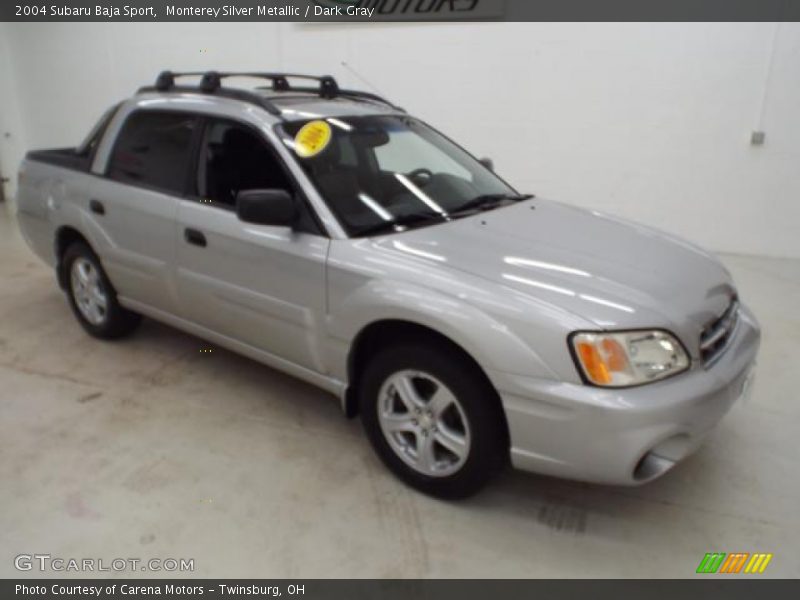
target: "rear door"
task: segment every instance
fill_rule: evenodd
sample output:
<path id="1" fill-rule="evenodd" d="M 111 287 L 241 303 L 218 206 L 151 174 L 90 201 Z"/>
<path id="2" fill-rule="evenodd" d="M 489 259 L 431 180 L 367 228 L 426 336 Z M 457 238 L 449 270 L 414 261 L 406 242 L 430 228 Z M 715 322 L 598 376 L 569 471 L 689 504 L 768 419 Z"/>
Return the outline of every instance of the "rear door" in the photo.
<path id="1" fill-rule="evenodd" d="M 319 337 L 324 325 L 325 305 L 325 268 L 329 239 L 323 233 L 301 191 L 262 132 L 253 126 L 234 120 L 208 117 L 202 135 L 194 180 L 190 183 L 191 195 L 179 203 L 176 278 L 181 305 L 190 319 L 216 332 L 293 363 L 320 372 L 325 370 L 319 355 Z M 238 220 L 235 210 L 236 193 L 249 189 L 285 189 L 294 195 L 300 207 L 301 216 L 294 228 L 248 224 Z"/>
<path id="2" fill-rule="evenodd" d="M 112 282 L 121 296 L 167 312 L 178 312 L 177 295 L 174 288 L 173 269 L 175 257 L 175 223 L 178 205 L 186 187 L 191 151 L 200 122 L 198 117 L 184 112 L 137 109 L 129 115 L 118 134 L 102 177 L 95 178 L 91 185 L 90 216 L 101 233 L 102 260 Z"/>

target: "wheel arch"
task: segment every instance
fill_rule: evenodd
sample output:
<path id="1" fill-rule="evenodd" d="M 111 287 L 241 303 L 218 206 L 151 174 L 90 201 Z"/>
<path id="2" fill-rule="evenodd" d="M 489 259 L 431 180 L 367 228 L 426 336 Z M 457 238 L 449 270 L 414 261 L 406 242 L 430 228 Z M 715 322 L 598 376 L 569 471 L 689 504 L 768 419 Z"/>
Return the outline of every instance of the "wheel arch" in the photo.
<path id="1" fill-rule="evenodd" d="M 57 229 L 54 242 L 54 249 L 56 261 L 56 273 L 59 285 L 62 289 L 66 289 L 67 285 L 67 275 L 63 267 L 63 257 L 67 249 L 72 243 L 80 242 L 85 244 L 94 251 L 88 239 L 77 229 L 69 225 L 63 225 Z"/>
<path id="2" fill-rule="evenodd" d="M 357 391 L 359 384 L 359 377 L 370 356 L 387 345 L 408 342 L 426 342 L 438 345 L 445 350 L 457 353 L 462 359 L 466 360 L 485 381 L 488 386 L 494 393 L 492 400 L 497 403 L 503 418 L 503 427 L 508 441 L 508 428 L 499 393 L 484 369 L 475 357 L 459 343 L 443 333 L 427 325 L 404 319 L 391 319 L 387 318 L 371 322 L 362 328 L 354 338 L 347 358 L 347 371 L 349 384 L 344 402 L 345 414 L 349 417 L 355 417 L 358 413 L 358 402 Z"/>

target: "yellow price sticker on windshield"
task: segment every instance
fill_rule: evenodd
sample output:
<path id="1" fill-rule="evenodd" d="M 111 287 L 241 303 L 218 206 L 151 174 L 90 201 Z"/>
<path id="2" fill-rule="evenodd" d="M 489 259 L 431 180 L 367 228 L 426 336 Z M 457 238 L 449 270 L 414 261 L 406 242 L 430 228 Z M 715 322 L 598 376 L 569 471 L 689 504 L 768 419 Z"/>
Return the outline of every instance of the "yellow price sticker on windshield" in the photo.
<path id="1" fill-rule="evenodd" d="M 301 128 L 295 137 L 295 151 L 300 158 L 309 158 L 317 155 L 325 149 L 331 140 L 332 132 L 330 125 L 326 122 L 321 120 L 316 120 L 308 123 Z"/>

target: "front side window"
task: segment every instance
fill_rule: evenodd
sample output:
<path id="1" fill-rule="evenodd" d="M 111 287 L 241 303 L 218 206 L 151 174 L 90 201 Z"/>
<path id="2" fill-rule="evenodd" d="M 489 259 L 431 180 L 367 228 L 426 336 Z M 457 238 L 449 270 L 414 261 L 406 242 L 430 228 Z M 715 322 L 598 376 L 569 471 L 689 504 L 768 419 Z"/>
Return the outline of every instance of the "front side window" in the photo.
<path id="1" fill-rule="evenodd" d="M 215 205 L 234 208 L 237 194 L 241 191 L 260 189 L 281 189 L 292 193 L 292 185 L 274 153 L 260 134 L 246 126 L 227 120 L 211 120 L 205 130 L 197 172 L 197 192 L 200 197 L 210 201 Z"/>
<path id="2" fill-rule="evenodd" d="M 405 223 L 415 216 L 440 216 L 446 218 L 468 207 L 476 207 L 481 199 L 518 198 L 514 190 L 460 147 L 418 120 L 405 116 L 369 116 L 325 120 L 331 135 L 321 150 L 316 149 L 311 153 L 298 152 L 296 137 L 310 121 L 292 122 L 278 126 L 278 131 L 286 145 L 296 151 L 298 161 L 350 235 L 357 236 L 380 229 L 381 224 Z"/>
<path id="3" fill-rule="evenodd" d="M 173 193 L 183 193 L 187 178 L 193 134 L 198 124 L 197 117 L 175 112 L 138 111 L 129 116 L 120 132 L 109 162 L 108 176 L 121 182 L 149 187 Z"/>

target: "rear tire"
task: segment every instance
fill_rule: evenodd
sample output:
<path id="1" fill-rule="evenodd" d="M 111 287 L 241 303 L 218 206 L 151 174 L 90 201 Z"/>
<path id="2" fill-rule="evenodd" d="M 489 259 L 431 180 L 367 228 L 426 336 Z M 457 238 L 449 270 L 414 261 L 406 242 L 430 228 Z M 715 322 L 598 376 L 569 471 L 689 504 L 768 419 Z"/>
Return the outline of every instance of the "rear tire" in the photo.
<path id="1" fill-rule="evenodd" d="M 141 316 L 125 309 L 118 303 L 116 292 L 110 282 L 98 258 L 87 244 L 80 242 L 75 242 L 68 247 L 62 259 L 64 272 L 66 276 L 66 293 L 73 312 L 81 325 L 90 335 L 102 339 L 116 339 L 129 334 L 141 323 Z"/>
<path id="2" fill-rule="evenodd" d="M 508 455 L 508 445 L 504 417 L 497 393 L 472 362 L 444 343 L 407 343 L 382 350 L 369 362 L 361 378 L 359 402 L 362 421 L 371 444 L 388 468 L 409 485 L 429 495 L 450 499 L 467 497 L 479 491 L 506 462 Z"/>

